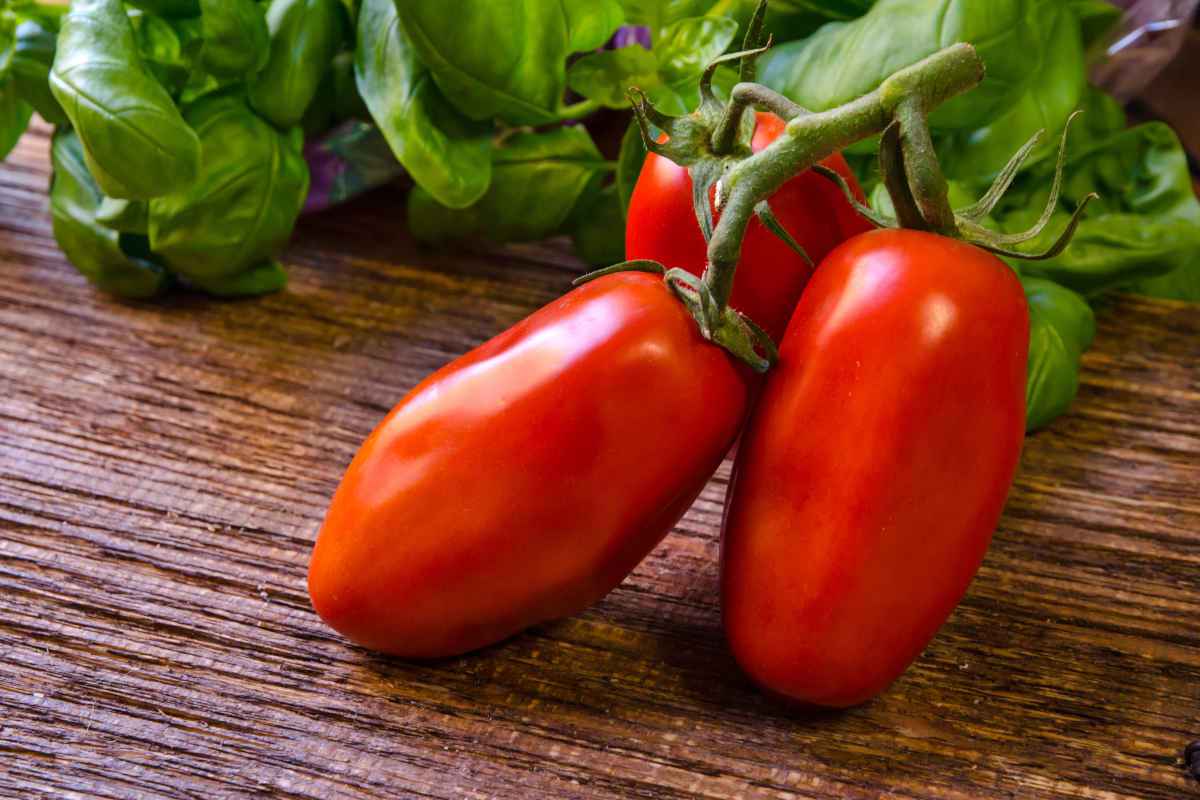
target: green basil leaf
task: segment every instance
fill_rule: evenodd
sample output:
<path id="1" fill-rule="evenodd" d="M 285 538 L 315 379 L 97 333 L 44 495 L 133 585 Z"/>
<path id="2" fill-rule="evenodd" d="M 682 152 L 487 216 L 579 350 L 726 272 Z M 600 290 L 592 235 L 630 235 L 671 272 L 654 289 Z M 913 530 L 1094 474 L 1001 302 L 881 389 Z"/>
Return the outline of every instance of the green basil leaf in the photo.
<path id="1" fill-rule="evenodd" d="M 198 286 L 208 293 L 221 297 L 246 297 L 262 295 L 278 291 L 284 288 L 287 282 L 287 275 L 282 265 L 274 259 L 269 259 L 246 269 L 234 275 L 220 278 L 208 279 Z"/>
<path id="2" fill-rule="evenodd" d="M 760 62 L 762 82 L 812 110 L 826 110 L 873 90 L 890 74 L 955 42 L 973 42 L 986 67 L 986 77 L 979 87 L 948 102 L 930 116 L 934 128 L 975 128 L 988 123 L 1013 104 L 1025 91 L 1042 59 L 1035 27 L 1039 11 L 1054 0 L 880 0 L 863 16 L 852 21 L 828 23 L 807 40 L 787 43 L 767 53 Z"/>
<path id="3" fill-rule="evenodd" d="M 604 184 L 608 177 L 602 173 L 596 173 L 578 200 L 566 223 L 574 244 L 576 254 L 592 267 L 601 267 L 619 263 L 625 259 L 625 220 L 615 182 Z"/>
<path id="4" fill-rule="evenodd" d="M 704 70 L 711 62 L 727 50 L 732 43 L 738 28 L 736 20 L 722 17 L 691 17 L 676 21 L 667 27 L 654 42 L 654 52 L 658 59 L 663 80 L 681 92 L 690 89 L 692 84 L 696 84 Z"/>
<path id="5" fill-rule="evenodd" d="M 1200 252 L 1193 255 L 1190 261 L 1161 276 L 1142 279 L 1134 283 L 1130 288 L 1137 293 L 1157 298 L 1181 300 L 1200 303 Z"/>
<path id="6" fill-rule="evenodd" d="M 625 19 L 621 4 L 616 0 L 564 0 L 563 7 L 566 14 L 569 33 L 569 49 L 574 52 L 582 52 L 596 49 L 604 45 Z"/>
<path id="7" fill-rule="evenodd" d="M 250 101 L 253 108 L 277 126 L 285 130 L 298 124 L 316 94 L 329 65 L 346 38 L 345 26 L 346 12 L 339 0 L 272 0 L 267 13 L 267 20 L 271 41 L 268 62 L 250 86 Z"/>
<path id="8" fill-rule="evenodd" d="M 1048 280 L 1026 277 L 1022 279 L 1029 305 L 1031 329 L 1026 398 L 1027 416 L 1027 430 L 1032 431 L 1043 427 L 1068 410 L 1078 390 L 1081 355 L 1090 347 L 1095 334 L 1095 321 L 1092 309 L 1079 294 Z"/>
<path id="9" fill-rule="evenodd" d="M 256 74 L 265 67 L 270 54 L 270 32 L 262 7 L 252 0 L 201 0 L 202 22 L 204 42 L 201 57 L 204 68 L 217 76 L 235 78 Z"/>
<path id="10" fill-rule="evenodd" d="M 254 79 L 255 75 L 251 74 L 228 75 L 215 73 L 203 67 L 203 56 L 206 45 L 203 16 L 189 19 L 174 21 L 173 26 L 179 36 L 183 51 L 190 62 L 195 65 L 182 89 L 178 94 L 177 104 L 183 108 L 189 107 L 202 97 L 229 89 L 237 85 L 239 91 L 245 91 L 244 84 Z"/>
<path id="11" fill-rule="evenodd" d="M 53 136 L 51 154 L 53 173 L 50 194 L 50 204 L 55 238 L 60 248 L 73 265 L 91 282 L 103 290 L 125 297 L 136 298 L 150 297 L 165 289 L 169 278 L 161 266 L 147 259 L 132 257 L 121 248 L 120 234 L 97 223 L 96 214 L 104 199 L 88 168 L 82 144 L 74 131 L 62 127 Z"/>
<path id="12" fill-rule="evenodd" d="M 9 78 L 0 83 L 0 162 L 8 156 L 28 127 L 34 109 L 19 97 L 13 81 Z"/>
<path id="13" fill-rule="evenodd" d="M 492 167 L 488 126 L 476 125 L 463 117 L 444 99 L 426 68 L 419 60 L 399 24 L 394 0 L 364 0 L 359 19 L 359 44 L 356 52 L 355 69 L 358 90 L 396 157 L 418 184 L 440 204 L 453 208 L 464 208 L 476 202 L 489 187 Z"/>
<path id="14" fill-rule="evenodd" d="M 635 86 L 648 93 L 656 91 L 662 83 L 659 73 L 659 63 L 654 53 L 636 44 L 616 49 L 590 54 L 575 61 L 568 71 L 568 84 L 572 91 L 612 108 L 624 108 L 630 106 L 630 102 L 626 93 L 629 87 Z M 662 101 L 662 94 L 656 92 L 657 96 L 651 94 L 651 100 L 657 104 Z"/>
<path id="15" fill-rule="evenodd" d="M 661 33 L 671 24 L 685 18 L 704 15 L 714 4 L 714 0 L 620 0 L 627 24 L 644 26 L 650 29 L 653 41 L 656 46 Z"/>
<path id="16" fill-rule="evenodd" d="M 15 32 L 15 43 L 10 75 L 16 93 L 29 104 L 47 121 L 56 125 L 68 124 L 68 120 L 61 106 L 51 91 L 49 81 L 50 72 L 55 56 L 58 31 L 40 19 L 27 19 L 17 26 Z"/>
<path id="17" fill-rule="evenodd" d="M 409 196 L 410 230 L 423 241 L 440 241 L 459 238 L 477 238 L 500 242 L 538 240 L 558 232 L 593 175 L 608 167 L 585 129 L 578 126 L 556 128 L 543 133 L 516 133 L 493 151 L 492 181 L 488 190 L 476 204 L 461 210 L 446 208 L 418 185 Z"/>
<path id="18" fill-rule="evenodd" d="M 1161 275 L 1142 278 L 1132 283 L 1128 288 L 1133 292 L 1151 297 L 1186 301 L 1200 303 L 1200 249 L 1196 249 L 1188 256 L 1181 256 L 1177 264 L 1169 271 Z"/>
<path id="19" fill-rule="evenodd" d="M 639 127 L 636 121 L 631 121 L 623 137 L 617 162 L 616 179 L 617 192 L 623 217 L 628 217 L 629 204 L 648 153 L 642 139 Z"/>
<path id="20" fill-rule="evenodd" d="M 54 2 L 40 2 L 36 0 L 9 0 L 8 7 L 14 14 L 18 22 L 30 20 L 34 21 L 44 28 L 57 31 L 60 26 L 62 19 L 68 10 L 67 5 Z"/>
<path id="21" fill-rule="evenodd" d="M 104 198 L 95 213 L 96 222 L 119 233 L 135 234 L 143 236 L 148 236 L 148 203 L 144 201 L 117 200 L 110 198 Z"/>
<path id="22" fill-rule="evenodd" d="M 63 21 L 50 81 L 51 89 L 79 134 L 93 175 L 107 196 L 125 199 L 145 199 L 187 187 L 195 178 L 199 163 L 199 140 L 180 114 L 169 94 L 147 69 L 138 54 L 133 29 L 119 0 L 76 0 Z"/>
<path id="23" fill-rule="evenodd" d="M 208 96 L 187 111 L 187 118 L 201 139 L 201 171 L 193 185 L 183 191 L 156 198 L 150 202 L 149 229 L 151 248 L 174 270 L 202 289 L 219 294 L 231 294 L 229 279 L 272 260 L 286 246 L 309 189 L 309 171 L 302 154 L 303 140 L 298 128 L 282 134 L 257 115 L 235 94 Z"/>
<path id="24" fill-rule="evenodd" d="M 405 0 L 396 4 L 402 29 L 443 93 L 465 116 L 481 121 L 498 117 L 516 125 L 549 123 L 559 120 L 565 84 L 565 62 L 572 49 L 566 12 L 561 2 L 548 3 L 543 0 L 459 0 L 450 14 L 445 0 Z"/>
<path id="25" fill-rule="evenodd" d="M 1191 268 L 1200 257 L 1200 202 L 1196 199 L 1185 154 L 1174 132 L 1163 123 L 1148 123 L 1099 138 L 1081 137 L 1084 141 L 1069 151 L 1060 206 L 1045 233 L 1026 246 L 1033 252 L 1048 245 L 1061 230 L 1071 211 L 1091 191 L 1101 196 L 1091 204 L 1069 247 L 1055 258 L 1022 266 L 1022 272 L 1048 278 L 1086 295 Z M 1049 186 L 1053 165 L 1044 162 L 1018 177 L 1018 182 L 995 214 L 1005 231 L 1022 230 L 1036 218 Z"/>
<path id="26" fill-rule="evenodd" d="M 770 10 L 782 14 L 811 14 L 816 15 L 826 20 L 837 20 L 846 21 L 855 19 L 867 13 L 873 4 L 875 0 L 772 0 Z"/>
<path id="27" fill-rule="evenodd" d="M 737 32 L 737 22 L 728 18 L 691 17 L 680 20 L 667 26 L 651 52 L 637 45 L 591 54 L 577 60 L 568 72 L 569 87 L 575 92 L 614 108 L 629 107 L 628 89 L 635 86 L 641 89 L 659 109 L 668 114 L 681 115 L 692 111 L 699 102 L 699 79 L 706 66 L 728 48 Z"/>
<path id="28" fill-rule="evenodd" d="M 9 75 L 15 54 L 16 36 L 15 32 L 16 26 L 16 20 L 9 14 L 0 14 L 0 81 L 6 80 Z"/>
<path id="29" fill-rule="evenodd" d="M 200 0 L 125 0 L 127 5 L 158 16 L 168 18 L 179 18 L 194 17 L 200 15 Z"/>
<path id="30" fill-rule="evenodd" d="M 1017 150 L 1037 131 L 1043 130 L 1047 133 L 1026 162 L 1026 168 L 1056 153 L 1061 133 L 1070 114 L 1079 107 L 1085 86 L 1086 73 L 1082 40 L 1077 19 L 1067 5 L 1051 6 L 1035 29 L 1044 39 L 1035 50 L 1045 55 L 1035 80 L 1012 108 L 984 127 L 969 131 L 957 131 L 939 145 L 939 153 L 951 178 L 989 184 Z"/>
<path id="31" fill-rule="evenodd" d="M 142 61 L 158 80 L 172 95 L 176 95 L 188 81 L 193 67 L 193 61 L 189 54 L 185 53 L 183 41 L 178 30 L 164 18 L 147 14 L 136 14 L 131 20 Z"/>

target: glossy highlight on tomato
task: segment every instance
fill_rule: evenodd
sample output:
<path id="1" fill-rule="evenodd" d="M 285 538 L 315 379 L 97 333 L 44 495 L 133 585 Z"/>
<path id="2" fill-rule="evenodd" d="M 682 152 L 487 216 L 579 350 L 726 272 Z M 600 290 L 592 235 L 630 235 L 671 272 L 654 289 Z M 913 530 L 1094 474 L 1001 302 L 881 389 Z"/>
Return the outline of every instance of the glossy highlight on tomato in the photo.
<path id="1" fill-rule="evenodd" d="M 648 154 L 630 202 L 626 235 L 626 258 L 647 259 L 701 275 L 706 265 L 706 245 L 694 213 L 691 179 L 686 169 L 657 154 Z M 747 231 L 730 304 L 761 326 L 776 341 L 780 339 L 813 268 L 755 217 Z M 774 214 L 815 263 L 819 263 L 838 244 L 872 227 L 856 213 L 836 184 L 808 169 L 786 183 L 769 201 Z M 752 149 L 759 152 L 784 133 L 785 123 L 776 115 L 759 112 Z M 860 200 L 865 200 L 844 158 L 839 153 L 820 162 L 839 173 L 852 185 Z"/>
<path id="2" fill-rule="evenodd" d="M 312 556 L 308 585 L 314 608 L 331 627 L 363 646 L 405 657 L 429 658 L 459 654 L 497 642 L 533 624 L 578 613 L 613 589 L 674 526 L 710 478 L 745 420 L 752 381 L 749 369 L 701 336 L 696 322 L 658 276 L 622 272 L 588 282 L 432 375 L 411 391 L 369 437 L 352 462 L 333 499 Z"/>
<path id="3" fill-rule="evenodd" d="M 840 246 L 820 265 L 801 300 L 743 438 L 730 487 L 723 533 L 721 582 L 724 624 L 731 649 L 744 670 L 769 692 L 802 704 L 843 707 L 864 702 L 889 686 L 923 650 L 966 591 L 983 558 L 1013 479 L 1023 442 L 1029 318 L 1022 287 L 1015 273 L 997 258 L 966 243 L 911 230 L 881 230 L 861 235 Z"/>

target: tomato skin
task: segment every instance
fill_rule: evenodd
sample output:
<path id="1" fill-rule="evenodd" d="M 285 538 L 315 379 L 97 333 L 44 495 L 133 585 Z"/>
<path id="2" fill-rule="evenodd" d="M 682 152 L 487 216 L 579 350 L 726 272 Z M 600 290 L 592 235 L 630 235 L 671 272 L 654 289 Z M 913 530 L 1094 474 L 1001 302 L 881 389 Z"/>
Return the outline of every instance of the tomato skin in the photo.
<path id="1" fill-rule="evenodd" d="M 707 248 L 694 213 L 691 179 L 686 169 L 657 154 L 648 154 L 630 202 L 626 234 L 626 259 L 651 259 L 672 267 L 679 267 L 700 276 L 705 268 Z M 778 343 L 813 269 L 798 255 L 754 217 L 747 230 L 730 305 L 753 319 Z M 776 217 L 817 264 L 833 249 L 845 240 L 871 229 L 871 225 L 854 211 L 838 186 L 809 169 L 789 181 L 769 201 Z M 751 149 L 758 152 L 784 133 L 785 123 L 776 115 L 761 112 L 756 115 L 757 125 Z M 821 163 L 846 177 L 861 201 L 865 200 L 844 158 L 837 153 Z"/>
<path id="2" fill-rule="evenodd" d="M 823 261 L 802 297 L 742 441 L 729 492 L 722 542 L 722 596 L 724 625 L 731 650 L 746 672 L 770 693 L 804 705 L 846 707 L 866 701 L 888 687 L 922 651 L 962 597 L 982 561 L 1015 474 L 1024 435 L 1026 362 L 1029 338 L 1028 309 L 1017 276 L 994 256 L 960 242 L 916 231 L 879 230 L 849 240 Z"/>
<path id="3" fill-rule="evenodd" d="M 430 658 L 459 654 L 499 641 L 533 624 L 578 613 L 613 589 L 672 528 L 710 479 L 748 413 L 751 371 L 701 337 L 696 323 L 658 276 L 621 272 L 585 284 L 427 378 L 399 403 L 362 446 L 335 494 L 312 555 L 308 583 L 313 606 L 330 626 L 362 646 L 405 657 Z"/>

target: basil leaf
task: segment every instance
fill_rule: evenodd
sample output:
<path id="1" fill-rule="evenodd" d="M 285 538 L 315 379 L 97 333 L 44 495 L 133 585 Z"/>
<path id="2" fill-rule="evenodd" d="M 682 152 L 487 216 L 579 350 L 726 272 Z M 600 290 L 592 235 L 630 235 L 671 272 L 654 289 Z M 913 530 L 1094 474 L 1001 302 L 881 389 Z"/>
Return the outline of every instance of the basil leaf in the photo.
<path id="1" fill-rule="evenodd" d="M 714 5 L 714 0 L 620 0 L 627 24 L 644 26 L 650 28 L 652 39 L 656 45 L 661 33 L 670 25 L 684 18 L 704 15 Z"/>
<path id="2" fill-rule="evenodd" d="M 760 62 L 760 80 L 812 110 L 825 110 L 868 93 L 893 72 L 956 42 L 973 42 L 987 69 L 986 76 L 981 85 L 965 95 L 950 100 L 931 115 L 930 122 L 936 128 L 975 128 L 987 123 L 1014 104 L 1025 91 L 1042 59 L 1035 30 L 1037 12 L 1056 0 L 943 0 L 935 3 L 924 0 L 879 0 L 866 15 L 852 21 L 828 23 L 807 40 L 787 43 L 765 54 Z"/>
<path id="3" fill-rule="evenodd" d="M 498 242 L 538 240 L 557 232 L 594 174 L 608 167 L 584 128 L 576 126 L 558 128 L 542 133 L 517 133 L 493 150 L 492 184 L 479 202 L 465 209 L 454 210 L 437 203 L 429 193 L 418 186 L 409 196 L 410 229 L 423 241 L 441 241 L 454 238 L 480 238 Z"/>
<path id="4" fill-rule="evenodd" d="M 287 275 L 282 265 L 274 259 L 268 259 L 232 276 L 206 280 L 200 287 L 211 294 L 223 297 L 239 297 L 256 296 L 278 291 L 284 288 L 287 282 Z"/>
<path id="5" fill-rule="evenodd" d="M 1156 277 L 1143 278 L 1135 282 L 1129 287 L 1133 292 L 1152 297 L 1187 301 L 1200 303 L 1200 250 L 1195 250 L 1186 260 L 1181 258 L 1180 263 L 1167 273 Z"/>
<path id="6" fill-rule="evenodd" d="M 638 45 L 631 45 L 622 48 L 591 54 L 577 60 L 568 70 L 568 84 L 572 91 L 612 108 L 624 108 L 630 105 L 626 92 L 633 85 L 648 93 L 657 92 L 650 99 L 657 104 L 662 100 L 661 92 L 657 91 L 662 83 L 658 73 L 659 63 L 654 53 Z"/>
<path id="7" fill-rule="evenodd" d="M 9 78 L 0 83 L 0 161 L 8 156 L 28 127 L 34 109 L 19 97 L 12 79 Z"/>
<path id="8" fill-rule="evenodd" d="M 16 40 L 15 35 L 15 20 L 9 15 L 0 15 L 0 81 L 7 79 L 9 75 L 14 57 Z"/>
<path id="9" fill-rule="evenodd" d="M 194 17 L 200 14 L 200 0 L 125 0 L 127 5 L 161 17 L 174 18 Z"/>
<path id="10" fill-rule="evenodd" d="M 15 29 L 15 43 L 9 77 L 17 94 L 28 103 L 47 121 L 56 125 L 68 124 L 67 116 L 51 91 L 49 81 L 50 72 L 55 56 L 58 31 L 39 19 L 28 19 L 20 23 Z"/>
<path id="11" fill-rule="evenodd" d="M 1090 347 L 1095 334 L 1095 321 L 1092 309 L 1082 297 L 1066 288 L 1045 279 L 1025 277 L 1022 280 L 1029 305 L 1031 329 L 1026 397 L 1027 417 L 1027 430 L 1032 431 L 1043 427 L 1068 410 L 1078 390 L 1081 355 Z"/>
<path id="12" fill-rule="evenodd" d="M 631 121 L 622 139 L 617 163 L 616 182 L 618 197 L 623 217 L 628 217 L 629 204 L 648 153 L 642 139 L 639 127 L 636 121 Z"/>
<path id="13" fill-rule="evenodd" d="M 286 134 L 279 132 L 253 112 L 240 97 L 226 94 L 207 97 L 188 110 L 187 118 L 199 135 L 202 149 L 201 170 L 194 184 L 185 190 L 151 200 L 149 215 L 149 233 L 152 250 L 164 259 L 168 266 L 201 288 L 217 294 L 246 293 L 246 285 L 230 280 L 248 270 L 265 270 L 261 275 L 278 277 L 278 270 L 265 265 L 287 244 L 309 189 L 309 171 L 302 154 L 303 141 L 298 128 Z M 254 279 L 248 286 L 279 288 L 276 281 Z"/>
<path id="14" fill-rule="evenodd" d="M 55 238 L 60 248 L 73 265 L 91 282 L 101 289 L 123 297 L 144 298 L 156 295 L 167 285 L 168 277 L 162 267 L 147 259 L 132 257 L 122 250 L 119 233 L 98 224 L 96 214 L 104 199 L 88 168 L 82 144 L 74 131 L 61 127 L 53 136 L 51 151 L 53 174 L 50 192 L 50 207 Z"/>
<path id="15" fill-rule="evenodd" d="M 36 22 L 44 28 L 57 31 L 68 9 L 67 5 L 54 2 L 42 2 L 38 0 L 8 0 L 7 6 L 13 13 L 18 22 L 30 20 Z"/>
<path id="16" fill-rule="evenodd" d="M 729 48 L 737 32 L 737 21 L 722 17 L 692 17 L 679 20 L 668 26 L 654 42 L 654 52 L 658 59 L 664 81 L 682 91 L 687 83 L 696 83 L 706 67 Z"/>
<path id="17" fill-rule="evenodd" d="M 855 19 L 865 14 L 873 6 L 874 0 L 772 0 L 770 10 L 783 14 L 810 14 L 817 15 L 827 20 L 841 20 L 845 21 Z"/>
<path id="18" fill-rule="evenodd" d="M 1070 213 L 1088 192 L 1097 192 L 1101 197 L 1091 204 L 1069 247 L 1055 258 L 1022 266 L 1022 272 L 1051 279 L 1086 295 L 1194 267 L 1200 256 L 1200 202 L 1196 199 L 1185 154 L 1174 132 L 1163 123 L 1148 123 L 1087 141 L 1069 151 L 1060 206 L 1045 233 L 1026 246 L 1033 252 L 1049 244 L 1061 229 Z M 1051 163 L 1043 163 L 1023 174 L 995 214 L 1004 230 L 1021 230 L 1036 218 L 1050 182 Z M 1141 283 L 1143 290 L 1154 291 L 1154 284 Z"/>
<path id="19" fill-rule="evenodd" d="M 602 173 L 596 173 L 580 197 L 566 223 L 574 244 L 576 254 L 589 265 L 599 267 L 615 264 L 625 260 L 625 220 L 618 195 L 616 183 L 603 183 L 608 177 Z"/>
<path id="20" fill-rule="evenodd" d="M 98 223 L 117 232 L 144 236 L 148 236 L 148 203 L 144 201 L 117 200 L 110 198 L 104 198 L 96 211 L 95 218 Z"/>
<path id="21" fill-rule="evenodd" d="M 267 12 L 267 21 L 270 33 L 270 49 L 267 63 L 251 84 L 249 96 L 252 107 L 279 128 L 288 129 L 298 124 L 315 96 L 328 67 L 344 41 L 346 13 L 339 0 L 272 0 Z"/>
<path id="22" fill-rule="evenodd" d="M 183 42 L 177 29 L 161 17 L 140 13 L 131 18 L 139 52 L 143 62 L 166 89 L 173 95 L 177 94 L 187 82 L 192 71 L 192 59 L 185 54 Z"/>
<path id="23" fill-rule="evenodd" d="M 1021 146 L 1040 129 L 1047 133 L 1025 163 L 1028 167 L 1056 153 L 1060 136 L 1070 114 L 1078 108 L 1085 88 L 1086 71 L 1079 22 L 1067 5 L 1050 6 L 1035 30 L 1042 39 L 1035 50 L 1044 55 L 1035 80 L 1012 108 L 984 127 L 969 131 L 956 132 L 939 145 L 939 154 L 945 163 L 948 177 L 988 184 Z"/>
<path id="24" fill-rule="evenodd" d="M 575 62 L 568 73 L 568 82 L 573 91 L 615 109 L 630 106 L 626 91 L 633 86 L 639 87 L 662 112 L 675 115 L 687 114 L 699 103 L 698 81 L 705 67 L 728 48 L 737 32 L 737 21 L 727 18 L 694 17 L 680 20 L 669 25 L 657 40 L 653 52 L 636 45 L 588 55 Z"/>
<path id="25" fill-rule="evenodd" d="M 498 117 L 514 124 L 543 124 L 558 120 L 565 86 L 565 61 L 572 50 L 567 13 L 562 3 L 539 0 L 459 0 L 450 14 L 445 0 L 405 0 L 396 3 L 401 26 L 422 62 L 427 65 L 437 86 L 461 113 L 474 120 L 488 120 Z"/>
<path id="26" fill-rule="evenodd" d="M 453 208 L 463 208 L 476 202 L 487 190 L 491 177 L 490 128 L 472 123 L 463 117 L 444 99 L 426 68 L 418 59 L 400 26 L 394 0 L 364 0 L 359 19 L 359 39 L 355 63 L 355 72 L 358 90 L 396 157 L 417 182 L 440 204 Z"/>
<path id="27" fill-rule="evenodd" d="M 265 67 L 270 54 L 270 31 L 262 8 L 252 0 L 200 0 L 204 41 L 201 57 L 202 64 L 206 70 L 220 77 L 238 78 L 257 73 Z"/>
<path id="28" fill-rule="evenodd" d="M 589 51 L 602 47 L 624 21 L 624 14 L 621 4 L 616 0 L 564 0 L 563 7 L 566 14 L 569 33 L 569 50 L 575 52 Z"/>
<path id="29" fill-rule="evenodd" d="M 180 114 L 170 96 L 146 68 L 138 54 L 133 29 L 119 0 L 76 0 L 63 21 L 50 81 L 51 89 L 80 136 L 91 172 L 105 194 L 113 198 L 145 199 L 187 187 L 195 178 L 199 163 L 200 142 Z"/>
<path id="30" fill-rule="evenodd" d="M 1142 279 L 1134 283 L 1130 288 L 1137 293 L 1157 298 L 1181 300 L 1200 303 L 1200 253 L 1193 255 L 1190 261 L 1161 276 Z"/>

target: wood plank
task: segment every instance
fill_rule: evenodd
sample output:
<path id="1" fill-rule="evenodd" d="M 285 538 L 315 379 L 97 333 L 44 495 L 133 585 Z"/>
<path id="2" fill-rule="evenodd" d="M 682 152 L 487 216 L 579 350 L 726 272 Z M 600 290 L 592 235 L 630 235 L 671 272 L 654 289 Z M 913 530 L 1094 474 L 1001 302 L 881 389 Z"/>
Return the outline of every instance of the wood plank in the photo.
<path id="1" fill-rule="evenodd" d="M 387 191 L 304 223 L 290 254 L 291 289 L 263 300 L 224 303 L 183 295 L 161 305 L 117 302 L 92 291 L 55 251 L 45 210 L 46 139 L 32 134 L 0 175 L 0 598 L 0 797 L 174 798 L 276 797 L 845 798 L 1175 798 L 1188 789 L 1178 755 L 1200 726 L 1200 318 L 1194 306 L 1122 297 L 1104 309 L 1075 412 L 1028 442 L 1022 470 L 988 559 L 965 602 L 913 669 L 879 700 L 845 713 L 800 714 L 763 699 L 739 674 L 722 642 L 717 591 L 717 533 L 727 465 L 678 528 L 617 591 L 580 617 L 542 626 L 479 654 L 427 664 L 383 658 L 348 645 L 321 625 L 308 606 L 304 577 L 308 552 L 329 496 L 358 444 L 391 405 L 425 374 L 560 294 L 580 268 L 558 243 L 478 253 L 425 251 L 405 237 L 400 200 Z"/>

